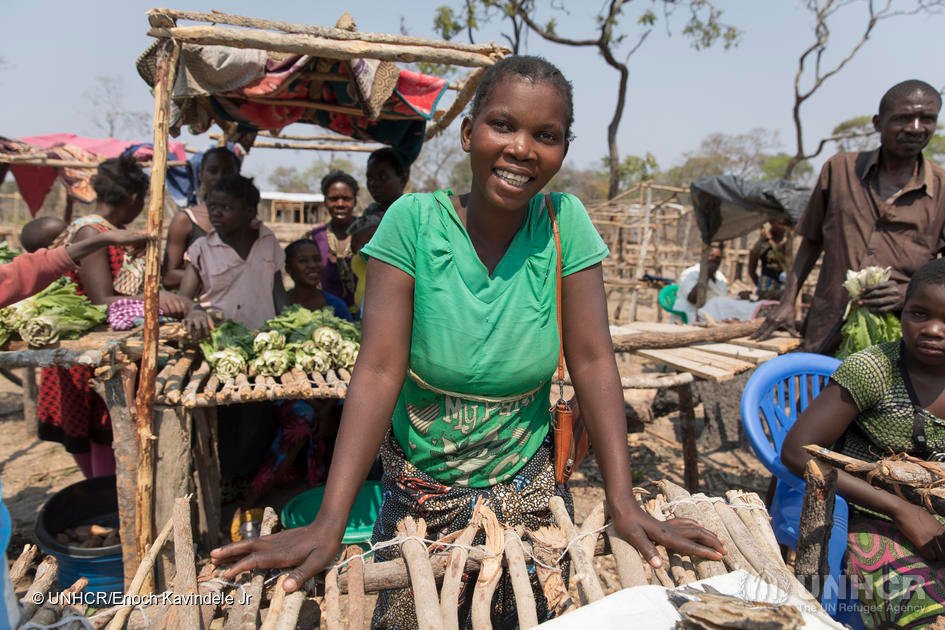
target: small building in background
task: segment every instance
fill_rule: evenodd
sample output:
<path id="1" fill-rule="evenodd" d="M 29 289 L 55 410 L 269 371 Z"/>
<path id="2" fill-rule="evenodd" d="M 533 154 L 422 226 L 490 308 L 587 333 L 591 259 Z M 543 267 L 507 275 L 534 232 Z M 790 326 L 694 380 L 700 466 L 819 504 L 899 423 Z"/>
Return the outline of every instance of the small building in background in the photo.
<path id="1" fill-rule="evenodd" d="M 324 205 L 324 196 L 319 193 L 296 193 L 272 191 L 265 191 L 260 193 L 263 206 L 261 213 L 261 218 L 268 223 L 279 223 L 314 224 L 324 222 L 329 219 L 327 211 Z"/>

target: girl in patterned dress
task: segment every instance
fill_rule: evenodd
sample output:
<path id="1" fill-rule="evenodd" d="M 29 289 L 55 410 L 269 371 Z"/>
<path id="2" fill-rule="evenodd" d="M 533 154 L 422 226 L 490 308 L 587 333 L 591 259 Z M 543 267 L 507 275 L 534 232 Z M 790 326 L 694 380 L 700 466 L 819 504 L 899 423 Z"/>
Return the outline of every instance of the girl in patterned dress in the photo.
<path id="1" fill-rule="evenodd" d="M 70 368 L 52 367 L 42 369 L 37 408 L 39 439 L 60 442 L 71 453 L 85 476 L 92 477 L 114 474 L 114 457 L 111 449 L 112 431 L 108 412 L 104 402 L 90 387 L 91 367 L 75 366 Z M 62 244 L 78 243 L 105 232 L 123 229 L 139 215 L 143 207 L 149 179 L 131 155 L 103 161 L 92 181 L 97 197 L 96 213 L 77 219 L 65 233 Z M 144 275 L 135 274 L 136 267 L 126 264 L 127 251 L 122 247 L 113 245 L 82 258 L 78 271 L 67 274 L 76 284 L 79 293 L 87 295 L 93 303 L 107 305 L 120 298 L 141 293 Z M 160 307 L 165 314 L 181 316 L 186 313 L 186 305 L 180 297 L 167 292 L 160 292 Z M 120 283 L 123 293 L 115 288 Z"/>
<path id="2" fill-rule="evenodd" d="M 879 344 L 849 356 L 831 377 L 831 382 L 806 409 L 786 437 L 781 458 L 794 473 L 802 474 L 809 457 L 802 445 L 817 444 L 868 462 L 896 453 L 907 453 L 923 459 L 940 459 L 945 447 L 945 259 L 936 259 L 917 271 L 908 286 L 902 316 L 903 341 Z M 860 614 L 867 627 L 893 627 L 923 628 L 945 612 L 945 524 L 922 507 L 839 470 L 838 492 L 851 503 L 846 573 L 860 598 Z"/>
<path id="3" fill-rule="evenodd" d="M 633 496 L 621 388 L 609 332 L 601 264 L 608 251 L 579 200 L 570 194 L 554 193 L 547 202 L 541 191 L 561 167 L 571 139 L 573 109 L 571 85 L 555 66 L 538 57 L 512 56 L 486 69 L 459 136 L 472 173 L 470 193 L 459 195 L 446 191 L 401 196 L 391 207 L 363 252 L 369 260 L 361 349 L 352 375 L 321 509 L 311 525 L 212 551 L 215 564 L 235 563 L 224 573 L 229 578 L 253 568 L 294 567 L 283 584 L 292 593 L 336 559 L 351 507 L 379 449 L 383 460 L 383 501 L 372 539 L 377 542 L 392 538 L 396 521 L 408 515 L 427 521 L 427 538 L 436 539 L 468 525 L 470 508 L 478 498 L 488 500 L 503 526 L 534 528 L 553 522 L 548 502 L 557 495 L 569 498 L 568 488 L 555 486 L 549 443 L 551 382 L 559 352 L 555 271 L 561 262 L 564 350 L 603 477 L 613 527 L 655 567 L 661 564 L 653 542 L 687 553 L 718 560 L 722 557 L 722 542 L 688 518 L 658 522 L 643 511 Z M 413 597 L 407 589 L 379 599 L 372 627 L 416 628 Z M 500 588 L 491 611 L 493 627 L 507 627 L 516 616 L 506 589 Z M 554 204 L 562 242 L 560 261 L 546 204 Z M 538 590 L 539 616 L 548 617 Z"/>

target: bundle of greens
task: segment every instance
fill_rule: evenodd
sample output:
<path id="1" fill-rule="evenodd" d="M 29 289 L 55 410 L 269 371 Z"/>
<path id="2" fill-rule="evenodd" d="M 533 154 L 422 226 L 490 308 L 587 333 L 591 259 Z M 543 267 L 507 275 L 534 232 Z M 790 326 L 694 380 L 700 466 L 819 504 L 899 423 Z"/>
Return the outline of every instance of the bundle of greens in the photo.
<path id="1" fill-rule="evenodd" d="M 266 322 L 264 331 L 255 334 L 236 323 L 228 321 L 214 330 L 210 338 L 201 343 L 203 353 L 219 378 L 229 378 L 241 374 L 269 376 L 279 376 L 295 368 L 307 373 L 318 372 L 323 373 L 335 368 L 350 369 L 354 364 L 360 345 L 360 331 L 357 325 L 335 316 L 331 308 L 312 311 L 296 305 Z"/>
<path id="2" fill-rule="evenodd" d="M 0 264 L 5 264 L 10 262 L 17 256 L 23 252 L 10 246 L 5 240 L 0 243 Z"/>
<path id="3" fill-rule="evenodd" d="M 74 283 L 67 278 L 60 278 L 35 295 L 0 311 L 0 344 L 5 343 L 14 332 L 31 346 L 38 347 L 54 344 L 61 339 L 76 338 L 86 331 L 105 322 L 106 318 L 106 307 L 94 305 L 84 296 L 78 294 Z"/>
<path id="4" fill-rule="evenodd" d="M 902 335 L 900 320 L 892 313 L 876 314 L 864 306 L 859 306 L 855 303 L 866 290 L 889 280 L 891 271 L 888 267 L 884 268 L 873 266 L 855 272 L 848 270 L 844 286 L 851 297 L 841 332 L 842 340 L 836 357 L 843 359 L 854 353 L 876 344 L 900 339 Z"/>
<path id="5" fill-rule="evenodd" d="M 219 377 L 228 378 L 247 373 L 247 364 L 253 353 L 254 338 L 252 332 L 242 325 L 232 321 L 226 321 L 214 329 L 208 338 L 204 339 L 200 344 L 201 349 L 207 361 Z"/>
<path id="6" fill-rule="evenodd" d="M 289 343 L 300 343 L 312 339 L 313 332 L 320 327 L 326 326 L 337 330 L 343 338 L 360 343 L 360 331 L 357 325 L 336 316 L 331 307 L 326 307 L 316 311 L 309 310 L 299 305 L 293 305 L 284 310 L 283 313 L 269 320 L 265 325 L 268 330 L 280 332 L 284 335 Z"/>

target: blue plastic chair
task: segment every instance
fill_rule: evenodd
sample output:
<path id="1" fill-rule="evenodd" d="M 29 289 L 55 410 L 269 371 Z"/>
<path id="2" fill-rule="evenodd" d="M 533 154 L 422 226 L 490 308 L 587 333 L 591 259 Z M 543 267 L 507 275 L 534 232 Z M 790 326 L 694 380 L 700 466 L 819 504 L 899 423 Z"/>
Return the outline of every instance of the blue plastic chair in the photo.
<path id="1" fill-rule="evenodd" d="M 774 533 L 780 544 L 796 549 L 800 517 L 805 491 L 805 481 L 786 468 L 780 458 L 780 451 L 788 431 L 813 398 L 818 395 L 840 363 L 836 358 L 808 353 L 793 353 L 777 357 L 759 366 L 748 381 L 741 399 L 742 422 L 757 457 L 778 480 L 770 511 Z M 834 523 L 828 546 L 828 560 L 833 584 L 825 585 L 821 604 L 833 618 L 855 623 L 856 619 L 846 619 L 847 615 L 838 612 L 839 604 L 837 589 L 843 568 L 843 558 L 846 550 L 849 510 L 847 502 L 838 495 L 834 506 Z"/>

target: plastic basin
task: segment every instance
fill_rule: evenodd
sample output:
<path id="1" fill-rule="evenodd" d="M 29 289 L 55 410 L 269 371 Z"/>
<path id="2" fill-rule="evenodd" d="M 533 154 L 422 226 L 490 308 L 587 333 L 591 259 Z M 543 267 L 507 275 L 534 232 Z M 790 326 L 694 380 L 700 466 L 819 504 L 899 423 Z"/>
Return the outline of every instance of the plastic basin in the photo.
<path id="1" fill-rule="evenodd" d="M 356 496 L 342 541 L 343 544 L 360 544 L 370 541 L 374 525 L 380 510 L 382 497 L 381 482 L 368 481 Z M 283 525 L 287 528 L 294 528 L 306 526 L 312 522 L 320 509 L 324 495 L 324 485 L 306 491 L 296 496 L 288 502 L 282 511 L 281 517 Z"/>
<path id="2" fill-rule="evenodd" d="M 35 534 L 44 552 L 54 556 L 58 562 L 58 583 L 64 587 L 72 584 L 81 577 L 87 578 L 89 583 L 84 592 L 88 594 L 101 594 L 101 600 L 95 599 L 96 606 L 123 592 L 123 564 L 120 544 L 97 548 L 84 548 L 60 543 L 54 536 L 66 529 L 84 525 L 96 524 L 117 528 L 119 524 L 116 484 L 116 478 L 111 476 L 84 480 L 61 490 L 51 497 L 41 509 L 35 527 Z"/>

